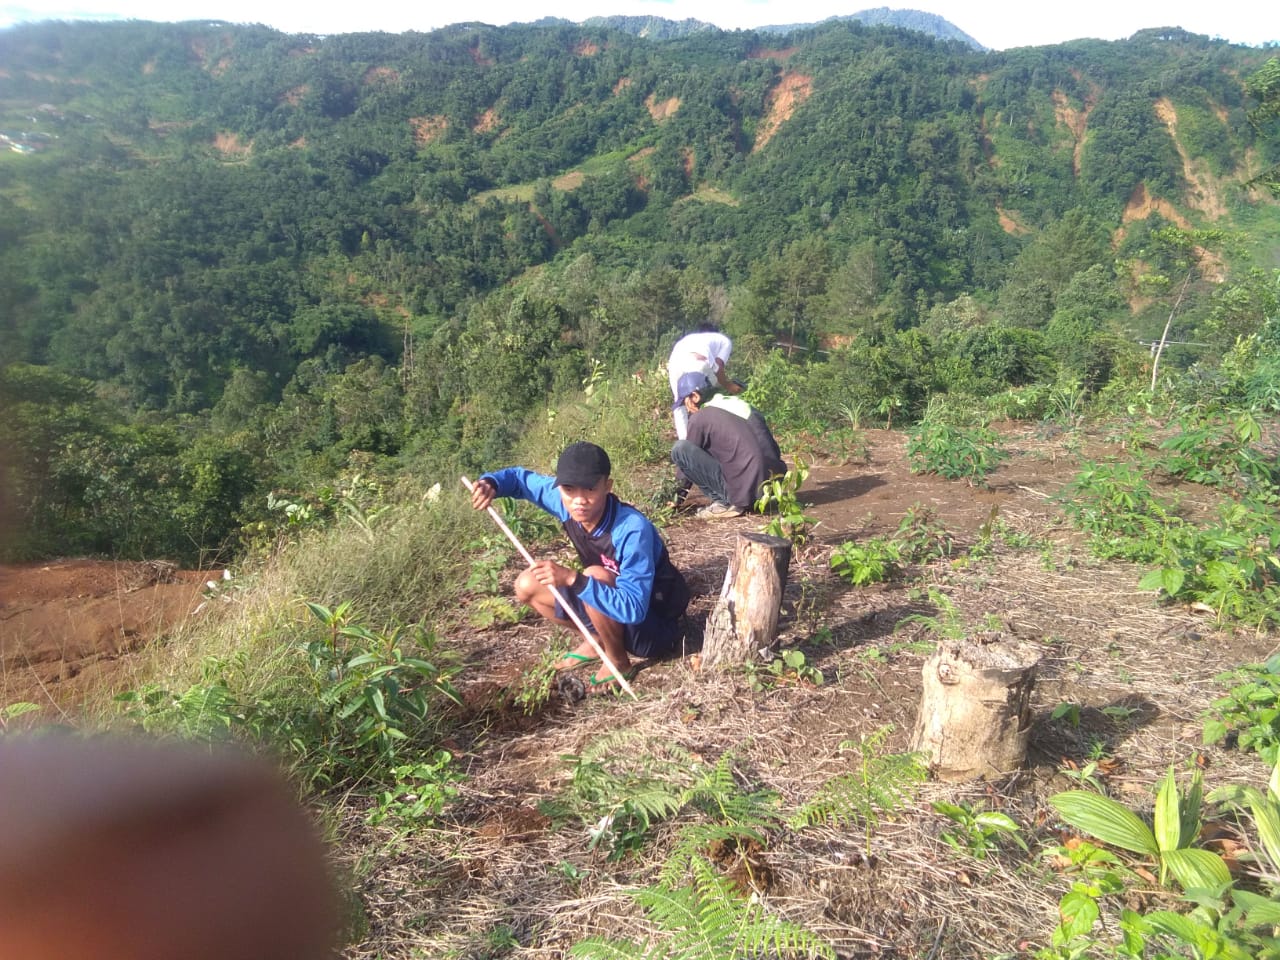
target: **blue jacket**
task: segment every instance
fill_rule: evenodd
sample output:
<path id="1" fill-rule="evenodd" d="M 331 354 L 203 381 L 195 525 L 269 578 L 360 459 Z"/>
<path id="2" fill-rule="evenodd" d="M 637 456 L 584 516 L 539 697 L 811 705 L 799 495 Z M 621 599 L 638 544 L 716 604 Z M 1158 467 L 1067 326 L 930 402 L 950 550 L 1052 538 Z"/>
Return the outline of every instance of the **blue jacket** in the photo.
<path id="1" fill-rule="evenodd" d="M 683 614 L 689 600 L 689 590 L 683 577 L 671 562 L 665 545 L 655 526 L 638 510 L 610 493 L 599 526 L 588 531 L 568 514 L 553 477 L 518 467 L 510 467 L 481 476 L 494 484 L 497 496 L 523 499 L 533 503 L 559 519 L 584 566 L 599 565 L 615 573 L 616 581 L 612 587 L 587 576 L 577 591 L 583 602 L 621 624 L 638 624 L 644 621 L 652 605 L 656 614 L 673 619 Z"/>

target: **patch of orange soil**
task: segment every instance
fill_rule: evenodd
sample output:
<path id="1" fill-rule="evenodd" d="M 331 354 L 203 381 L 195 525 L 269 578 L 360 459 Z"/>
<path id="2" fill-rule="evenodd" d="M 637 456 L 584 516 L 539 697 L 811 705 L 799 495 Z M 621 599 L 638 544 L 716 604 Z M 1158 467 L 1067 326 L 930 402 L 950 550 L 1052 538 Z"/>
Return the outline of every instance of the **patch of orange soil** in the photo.
<path id="1" fill-rule="evenodd" d="M 427 145 L 439 137 L 447 128 L 447 118 L 443 114 L 430 117 L 418 117 L 410 118 L 409 121 L 414 131 L 415 142 L 420 145 Z"/>
<path id="2" fill-rule="evenodd" d="M 588 57 L 596 55 L 600 49 L 598 45 L 591 41 L 587 40 L 583 40 L 574 47 L 573 53 L 578 56 L 586 56 Z"/>
<path id="3" fill-rule="evenodd" d="M 1169 202 L 1161 198 L 1152 198 L 1144 183 L 1140 183 L 1134 190 L 1122 215 L 1122 224 L 1113 234 L 1113 249 L 1118 249 L 1126 234 L 1126 224 L 1147 218 L 1153 214 L 1158 214 L 1181 229 L 1189 231 L 1193 227 Z M 1225 266 L 1220 256 L 1202 247 L 1192 247 L 1197 260 L 1199 269 L 1204 279 L 1214 283 L 1224 282 L 1226 275 Z M 1130 310 L 1137 313 L 1148 301 L 1141 298 L 1130 298 Z"/>
<path id="4" fill-rule="evenodd" d="M 214 147 L 225 156 L 234 156 L 241 157 L 246 156 L 251 152 L 252 142 L 245 144 L 240 141 L 238 134 L 221 132 L 215 136 L 213 143 Z"/>
<path id="5" fill-rule="evenodd" d="M 379 83 L 398 83 L 400 79 L 400 74 L 395 69 L 384 66 L 370 67 L 362 77 L 362 83 L 368 85 Z"/>
<path id="6" fill-rule="evenodd" d="M 1113 245 L 1118 246 L 1123 239 L 1125 232 L 1123 224 L 1146 219 L 1154 213 L 1159 214 L 1182 229 L 1189 230 L 1190 224 L 1169 202 L 1160 198 L 1153 198 L 1148 192 L 1145 182 L 1141 182 L 1134 189 L 1122 215 L 1122 225 L 1113 236 Z"/>
<path id="7" fill-rule="evenodd" d="M 468 51 L 473 63 L 478 66 L 487 67 L 493 66 L 495 62 L 493 58 L 483 55 L 476 47 L 471 47 Z"/>
<path id="8" fill-rule="evenodd" d="M 280 97 L 278 102 L 285 102 L 292 106 L 298 106 L 301 101 L 309 91 L 309 85 L 299 85 L 285 91 Z"/>
<path id="9" fill-rule="evenodd" d="M 781 61 L 785 61 L 791 57 L 796 51 L 797 47 L 793 46 L 788 48 L 757 48 L 752 50 L 747 53 L 748 59 L 773 59 Z"/>
<path id="10" fill-rule="evenodd" d="M 1182 162 L 1184 176 L 1189 186 L 1186 201 L 1189 206 L 1202 212 L 1211 220 L 1216 220 L 1226 215 L 1226 209 L 1216 180 L 1209 171 L 1204 161 L 1193 161 L 1180 141 L 1177 132 L 1178 117 L 1172 102 L 1163 96 L 1156 103 L 1155 107 L 1157 115 L 1167 129 Z"/>
<path id="11" fill-rule="evenodd" d="M 1070 131 L 1074 142 L 1072 163 L 1073 173 L 1079 177 L 1082 153 L 1087 127 L 1087 119 L 1094 105 L 1092 99 L 1087 99 L 1082 110 L 1075 110 L 1061 91 L 1055 90 L 1052 95 L 1054 105 L 1055 119 Z"/>
<path id="12" fill-rule="evenodd" d="M 997 205 L 996 210 L 1001 228 L 1007 233 L 1015 236 L 1024 235 L 1030 232 L 1029 228 L 1019 223 L 1010 212 Z"/>
<path id="13" fill-rule="evenodd" d="M 812 77 L 795 72 L 789 72 L 782 75 L 778 82 L 766 96 L 765 107 L 766 113 L 758 128 L 753 152 L 761 150 L 791 116 L 796 108 L 805 102 L 812 93 Z"/>
<path id="14" fill-rule="evenodd" d="M 675 97 L 670 98 L 658 104 L 654 95 L 650 94 L 645 100 L 645 105 L 654 121 L 660 123 L 675 113 L 679 108 L 681 103 L 679 99 Z"/>
<path id="15" fill-rule="evenodd" d="M 620 77 L 612 89 L 612 94 L 617 95 L 627 88 L 632 86 L 633 80 L 629 77 Z"/>
<path id="16" fill-rule="evenodd" d="M 496 128 L 499 124 L 499 117 L 495 109 L 491 107 L 483 112 L 476 120 L 473 124 L 472 128 L 473 132 L 481 134 L 488 132 Z"/>
<path id="17" fill-rule="evenodd" d="M 205 581 L 221 575 L 177 570 L 168 565 L 79 559 L 36 564 L 0 565 L 0 705 L 26 701 L 51 709 L 69 706 L 89 687 L 106 682 L 129 654 L 162 634 L 200 607 Z"/>

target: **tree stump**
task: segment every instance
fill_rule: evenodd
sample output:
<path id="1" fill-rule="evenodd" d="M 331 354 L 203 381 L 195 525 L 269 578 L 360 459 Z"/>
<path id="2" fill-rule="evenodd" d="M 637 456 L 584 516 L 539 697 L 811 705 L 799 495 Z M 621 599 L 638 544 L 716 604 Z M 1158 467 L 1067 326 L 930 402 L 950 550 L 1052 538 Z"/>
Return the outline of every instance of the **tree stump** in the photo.
<path id="1" fill-rule="evenodd" d="M 740 533 L 737 538 L 735 553 L 731 560 L 720 596 L 706 624 L 701 660 L 705 666 L 733 666 L 758 658 L 767 658 L 777 646 L 777 628 L 791 551 L 791 542 L 785 539 L 758 533 Z"/>
<path id="2" fill-rule="evenodd" d="M 1001 776 L 1019 768 L 1025 760 L 1031 725 L 1030 701 L 1041 653 L 1035 645 L 998 639 L 991 642 L 944 642 L 924 664 L 922 701 L 910 749 L 925 753 L 931 770 L 939 779 L 952 782 Z"/>

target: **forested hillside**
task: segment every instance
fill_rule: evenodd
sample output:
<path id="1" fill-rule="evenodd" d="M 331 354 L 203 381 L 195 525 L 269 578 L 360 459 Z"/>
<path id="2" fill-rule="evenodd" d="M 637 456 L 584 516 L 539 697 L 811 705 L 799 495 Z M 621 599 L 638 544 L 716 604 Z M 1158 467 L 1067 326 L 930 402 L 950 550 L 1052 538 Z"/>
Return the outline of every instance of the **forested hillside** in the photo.
<path id="1" fill-rule="evenodd" d="M 548 397 L 595 377 L 654 366 L 678 332 L 710 316 L 736 337 L 743 365 L 810 364 L 805 414 L 818 422 L 842 408 L 918 417 L 932 394 L 983 395 L 1011 386 L 1072 381 L 1091 391 L 1138 369 L 1172 314 L 1170 369 L 1214 361 L 1276 312 L 1280 209 L 1269 194 L 1245 184 L 1280 159 L 1274 114 L 1253 125 L 1247 82 L 1267 65 L 1268 53 L 1174 30 L 1147 30 L 1122 43 L 1091 41 L 998 53 L 851 20 L 780 35 L 713 31 L 661 42 L 598 26 L 455 26 L 430 33 L 301 36 L 221 23 L 48 23 L 0 31 L 0 129 L 13 149 L 0 156 L 0 435 L 15 524 L 5 548 L 18 557 L 82 551 L 190 557 L 235 545 L 245 525 L 265 516 L 268 490 L 318 491 L 354 461 L 373 471 L 471 468 L 507 454 L 527 415 L 542 416 Z"/>

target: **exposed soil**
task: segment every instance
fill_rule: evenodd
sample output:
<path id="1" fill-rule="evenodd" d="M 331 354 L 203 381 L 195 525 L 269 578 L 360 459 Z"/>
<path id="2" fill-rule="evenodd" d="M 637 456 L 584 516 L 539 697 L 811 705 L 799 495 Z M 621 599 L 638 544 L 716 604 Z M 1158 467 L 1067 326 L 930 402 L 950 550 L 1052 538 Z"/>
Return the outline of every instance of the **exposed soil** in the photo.
<path id="1" fill-rule="evenodd" d="M 760 121 L 752 152 L 762 150 L 777 131 L 793 114 L 796 108 L 804 103 L 812 93 L 812 78 L 807 75 L 794 72 L 788 72 L 783 74 L 778 83 L 766 95 L 766 116 Z"/>
<path id="2" fill-rule="evenodd" d="M 469 708 L 450 747 L 467 770 L 460 797 L 438 828 L 403 837 L 365 822 L 366 802 L 349 798 L 338 830 L 339 856 L 351 864 L 365 924 L 347 957 L 483 956 L 500 933 L 516 943 L 504 956 L 551 959 L 589 935 L 642 939 L 653 930 L 623 890 L 655 881 L 665 836 L 659 830 L 642 853 L 615 860 L 555 804 L 568 789 L 573 759 L 605 737 L 627 738 L 626 756 L 716 759 L 729 752 L 751 789 L 773 789 L 792 810 L 833 777 L 857 768 L 845 743 L 893 725 L 883 750 L 905 750 L 921 695 L 921 666 L 948 614 L 928 599 L 930 587 L 946 594 L 963 629 L 1031 641 L 1043 648 L 1028 769 L 1006 780 L 956 787 L 929 783 L 897 818 L 886 818 L 867 834 L 849 826 L 779 830 L 764 847 L 722 845 L 708 854 L 738 883 L 758 890 L 773 910 L 833 944 L 841 957 L 979 957 L 1029 955 L 1047 944 L 1067 882 L 1044 867 L 1035 852 L 1063 839 L 1046 797 L 1074 785 L 1061 771 L 1099 756 L 1111 794 L 1149 811 L 1152 785 L 1169 765 L 1203 764 L 1210 786 L 1263 777 L 1257 758 L 1200 743 L 1200 713 L 1224 689 L 1214 678 L 1228 668 L 1265 659 L 1276 647 L 1275 635 L 1219 628 L 1207 614 L 1160 604 L 1135 586 L 1142 571 L 1130 565 L 1095 561 L 1063 517 L 1057 497 L 1085 460 L 1122 452 L 1103 436 L 1019 426 L 1002 430 L 1010 457 L 983 488 L 910 472 L 902 433 L 867 429 L 868 460 L 815 462 L 802 497 L 818 526 L 793 556 L 781 626 L 783 644 L 800 650 L 826 680 L 819 686 L 794 677 L 753 692 L 743 675 L 698 671 L 691 655 L 643 665 L 634 682 L 640 700 L 593 696 L 575 704 L 556 696 L 528 714 L 512 700 L 521 675 L 547 648 L 570 640 L 532 620 L 481 629 L 468 625 L 465 606 L 445 632 L 466 661 L 458 680 Z M 0 569 L 0 704 L 21 700 L 69 707 L 91 683 L 108 683 L 132 652 L 199 607 L 208 574 L 138 564 L 66 561 Z M 888 584 L 853 589 L 830 573 L 829 554 L 839 543 L 895 533 L 903 516 L 926 507 L 956 541 L 951 554 Z M 760 529 L 758 516 L 709 523 L 682 512 L 663 530 L 673 556 L 694 586 L 684 653 L 696 652 L 738 532 Z M 929 807 L 939 798 L 1005 811 L 1021 824 L 1032 855 L 1007 848 L 980 862 L 947 846 L 940 835 L 950 824 Z M 1215 497 L 1196 487 L 1164 488 L 1189 516 L 1205 509 Z M 966 554 L 985 533 L 990 547 L 980 557 Z M 1060 704 L 1075 704 L 1076 712 L 1053 717 Z"/>
<path id="3" fill-rule="evenodd" d="M 127 657 L 199 607 L 206 579 L 222 574 L 178 570 L 167 564 L 73 559 L 26 565 L 0 565 L 0 706 L 25 700 L 53 710 L 72 707 L 88 688 L 111 681 L 112 675 Z"/>

